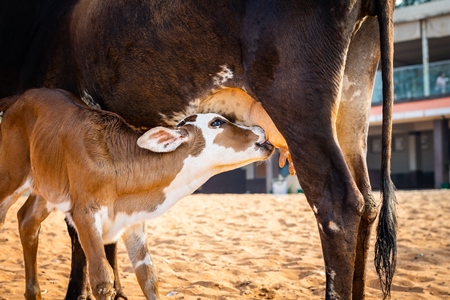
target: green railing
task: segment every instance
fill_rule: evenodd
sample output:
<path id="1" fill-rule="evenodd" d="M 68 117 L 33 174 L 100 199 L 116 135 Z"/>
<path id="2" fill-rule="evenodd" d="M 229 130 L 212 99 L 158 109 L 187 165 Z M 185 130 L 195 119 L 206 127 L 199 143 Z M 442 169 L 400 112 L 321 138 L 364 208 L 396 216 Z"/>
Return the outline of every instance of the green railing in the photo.
<path id="1" fill-rule="evenodd" d="M 423 69 L 423 65 L 418 65 L 396 68 L 394 70 L 394 93 L 395 101 L 405 101 L 445 95 L 450 95 L 450 84 L 449 80 L 450 76 L 450 60 L 444 61 L 429 63 L 429 71 L 428 94 L 426 94 L 426 88 L 424 82 Z M 382 100 L 382 94 L 381 73 L 377 71 L 372 99 L 372 104 L 379 104 Z M 444 74 L 444 80 L 446 84 L 444 87 L 440 86 L 437 86 L 438 76 Z"/>
<path id="2" fill-rule="evenodd" d="M 396 0 L 396 7 L 404 7 L 414 5 L 416 5 L 428 2 L 435 1 L 437 0 Z"/>

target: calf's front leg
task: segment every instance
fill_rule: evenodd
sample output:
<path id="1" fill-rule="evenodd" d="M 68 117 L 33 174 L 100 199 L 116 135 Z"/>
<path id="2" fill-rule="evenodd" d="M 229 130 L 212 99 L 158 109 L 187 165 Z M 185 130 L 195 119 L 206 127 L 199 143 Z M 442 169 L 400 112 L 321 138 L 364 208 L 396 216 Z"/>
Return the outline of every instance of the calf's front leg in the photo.
<path id="1" fill-rule="evenodd" d="M 66 216 L 65 220 L 72 245 L 71 269 L 67 291 L 64 300 L 80 300 L 91 299 L 92 294 L 87 276 L 87 267 L 86 258 L 83 250 L 79 241 L 77 232 Z"/>
<path id="2" fill-rule="evenodd" d="M 129 257 L 131 261 L 139 284 L 145 295 L 147 300 L 158 300 L 159 296 L 157 280 L 155 269 L 147 247 L 145 227 L 145 223 L 141 222 L 130 227 L 124 233 L 123 237 Z"/>
<path id="3" fill-rule="evenodd" d="M 89 279 L 94 297 L 98 300 L 113 300 L 115 295 L 114 284 L 114 273 L 106 258 L 102 238 L 102 228 L 98 228 L 95 217 L 100 218 L 98 211 L 88 207 L 78 207 L 73 210 L 71 217 L 78 233 L 79 241 L 85 253 L 88 266 Z"/>
<path id="4" fill-rule="evenodd" d="M 74 227 L 67 219 L 65 219 L 67 226 L 68 232 L 71 239 L 72 250 L 71 269 L 68 288 L 64 300 L 75 300 L 92 299 L 92 294 L 87 276 L 87 271 L 86 258 L 78 239 L 78 235 Z M 116 291 L 115 300 L 121 300 L 119 299 L 128 300 L 121 286 L 118 269 L 117 256 L 117 243 L 104 245 L 107 259 L 114 271 L 114 287 Z"/>

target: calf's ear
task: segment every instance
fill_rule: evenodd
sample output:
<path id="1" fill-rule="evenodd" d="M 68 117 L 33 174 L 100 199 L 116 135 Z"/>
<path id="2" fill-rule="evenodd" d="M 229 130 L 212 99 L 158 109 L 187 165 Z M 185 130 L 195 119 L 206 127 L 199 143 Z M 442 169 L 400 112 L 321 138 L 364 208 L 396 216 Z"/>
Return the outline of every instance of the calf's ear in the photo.
<path id="1" fill-rule="evenodd" d="M 163 127 L 157 127 L 151 129 L 143 134 L 137 141 L 137 145 L 142 148 L 150 150 L 154 152 L 169 152 L 173 151 L 179 147 L 180 145 L 188 140 L 188 135 L 187 131 L 183 131 L 170 129 Z"/>

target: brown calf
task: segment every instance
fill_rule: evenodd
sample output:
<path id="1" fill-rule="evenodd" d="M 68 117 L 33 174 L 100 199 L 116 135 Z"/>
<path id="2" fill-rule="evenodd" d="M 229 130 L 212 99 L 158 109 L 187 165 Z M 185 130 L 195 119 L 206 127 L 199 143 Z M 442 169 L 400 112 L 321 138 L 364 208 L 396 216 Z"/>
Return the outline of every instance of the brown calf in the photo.
<path id="1" fill-rule="evenodd" d="M 36 255 L 40 223 L 56 208 L 65 213 L 76 229 L 88 262 L 89 278 L 96 299 L 114 299 L 114 274 L 106 259 L 103 245 L 117 241 L 122 235 L 139 283 L 147 299 L 158 299 L 157 282 L 152 262 L 146 246 L 146 238 L 143 221 L 161 215 L 183 197 L 192 193 L 213 175 L 256 161 L 266 159 L 273 151 L 274 147 L 266 141 L 265 132 L 259 127 L 248 127 L 235 125 L 220 115 L 209 113 L 189 116 L 180 122 L 175 129 L 160 127 L 153 128 L 142 135 L 132 129 L 116 114 L 87 108 L 74 96 L 62 90 L 37 89 L 27 91 L 22 96 L 0 100 L 0 110 L 5 110 L 1 126 L 0 165 L 0 227 L 4 222 L 7 210 L 27 188 L 33 192 L 18 214 L 20 233 L 23 247 L 26 272 L 26 299 L 42 299 L 37 278 Z"/>

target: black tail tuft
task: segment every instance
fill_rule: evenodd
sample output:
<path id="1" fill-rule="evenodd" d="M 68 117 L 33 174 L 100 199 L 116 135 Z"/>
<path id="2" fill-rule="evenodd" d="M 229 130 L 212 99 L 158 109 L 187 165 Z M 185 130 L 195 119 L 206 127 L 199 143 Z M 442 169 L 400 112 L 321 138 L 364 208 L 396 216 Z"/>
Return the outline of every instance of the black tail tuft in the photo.
<path id="1" fill-rule="evenodd" d="M 382 195 L 383 203 L 380 211 L 379 220 L 377 228 L 377 237 L 375 247 L 375 257 L 374 261 L 376 270 L 379 276 L 381 286 L 383 293 L 383 300 L 390 296 L 390 289 L 396 268 L 397 244 L 397 234 L 396 236 L 397 221 L 395 188 L 389 177 L 386 177 L 384 184 L 384 191 Z"/>
<path id="2" fill-rule="evenodd" d="M 382 202 L 377 229 L 377 239 L 375 247 L 375 258 L 374 262 L 380 281 L 384 299 L 390 296 L 390 291 L 396 267 L 396 258 L 397 250 L 396 231 L 397 223 L 396 206 L 395 189 L 390 177 L 392 134 L 392 109 L 394 100 L 393 75 L 393 35 L 394 31 L 393 24 L 393 18 L 394 0 L 377 0 L 377 14 L 379 23 L 381 56 L 381 64 L 383 88 L 383 111 L 382 134 L 381 183 Z"/>

